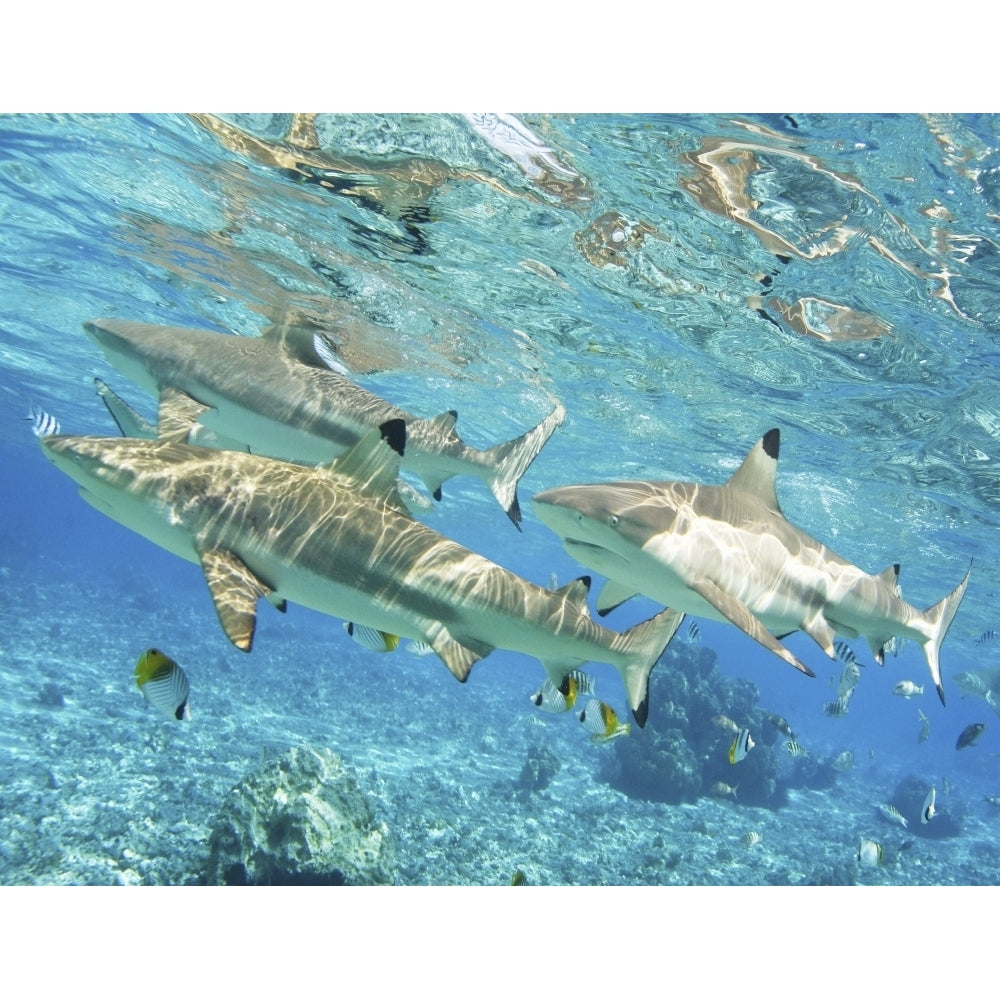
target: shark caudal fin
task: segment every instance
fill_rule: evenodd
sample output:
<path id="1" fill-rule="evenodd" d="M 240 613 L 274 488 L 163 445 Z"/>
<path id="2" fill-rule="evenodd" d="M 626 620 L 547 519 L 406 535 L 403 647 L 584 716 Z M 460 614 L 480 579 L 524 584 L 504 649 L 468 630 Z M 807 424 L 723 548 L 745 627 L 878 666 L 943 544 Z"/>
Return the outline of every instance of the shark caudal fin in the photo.
<path id="1" fill-rule="evenodd" d="M 653 668 L 678 629 L 684 617 L 684 613 L 667 608 L 655 616 L 622 632 L 614 642 L 614 648 L 628 656 L 626 663 L 618 668 L 625 684 L 630 708 L 639 727 L 644 727 L 648 716 L 648 690 L 649 678 Z"/>
<path id="2" fill-rule="evenodd" d="M 515 439 L 482 452 L 491 468 L 483 472 L 483 478 L 516 527 L 520 530 L 521 513 L 517 493 L 517 487 L 520 479 L 554 432 L 563 422 L 567 411 L 558 403 L 552 413 L 531 430 Z"/>
<path id="3" fill-rule="evenodd" d="M 924 612 L 932 628 L 931 635 L 922 644 L 930 672 L 939 697 L 944 706 L 945 698 L 941 677 L 939 658 L 940 647 L 952 621 L 964 596 L 971 572 L 971 566 L 961 582 L 948 596 Z"/>

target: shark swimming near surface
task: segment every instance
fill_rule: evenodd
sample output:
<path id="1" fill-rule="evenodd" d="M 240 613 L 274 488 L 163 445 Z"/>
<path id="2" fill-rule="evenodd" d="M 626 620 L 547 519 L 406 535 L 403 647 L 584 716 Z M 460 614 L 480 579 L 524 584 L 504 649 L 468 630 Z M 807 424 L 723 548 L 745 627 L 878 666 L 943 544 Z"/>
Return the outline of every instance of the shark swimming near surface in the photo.
<path id="1" fill-rule="evenodd" d="M 922 646 L 940 700 L 945 701 L 939 662 L 939 649 L 965 592 L 971 570 L 946 598 L 922 612 L 900 598 L 897 564 L 872 577 L 786 521 L 774 492 L 780 440 L 777 428 L 760 438 L 725 485 L 640 481 L 568 486 L 543 491 L 531 499 L 536 515 L 560 536 L 566 551 L 584 565 L 608 578 L 596 602 L 601 615 L 639 593 L 677 610 L 732 624 L 803 673 L 814 673 L 779 641 L 788 634 L 802 629 L 832 658 L 836 634 L 867 639 L 879 664 L 883 662 L 883 647 L 894 637 L 914 639 Z"/>
<path id="2" fill-rule="evenodd" d="M 442 498 L 442 483 L 454 475 L 474 475 L 483 480 L 519 530 L 522 517 L 517 492 L 518 482 L 566 415 L 561 403 L 544 420 L 520 437 L 485 450 L 469 447 L 456 433 L 457 412 L 451 409 L 428 421 L 405 412 L 351 381 L 337 358 L 335 344 L 317 332 L 275 330 L 257 338 L 114 319 L 100 319 L 83 323 L 86 334 L 98 344 L 112 365 L 155 396 L 182 393 L 197 404 L 197 432 L 211 431 L 224 444 L 286 461 L 311 464 L 327 463 L 357 443 L 365 434 L 391 420 L 403 419 L 407 428 L 407 447 L 402 466 L 417 475 L 437 501 Z M 101 392 L 117 422 L 112 397 Z"/>
<path id="3" fill-rule="evenodd" d="M 499 647 L 537 657 L 557 686 L 572 671 L 591 659 L 612 664 L 622 675 L 634 716 L 641 726 L 648 715 L 648 678 L 684 616 L 669 609 L 620 633 L 593 621 L 587 607 L 589 579 L 583 577 L 554 592 L 533 583 L 444 537 L 410 515 L 399 496 L 396 481 L 407 438 L 404 420 L 386 421 L 325 467 L 302 466 L 239 451 L 211 449 L 186 443 L 181 414 L 188 402 L 168 399 L 161 407 L 161 438 L 154 440 L 39 434 L 44 454 L 79 484 L 81 496 L 100 511 L 167 550 L 201 566 L 222 627 L 235 646 L 249 653 L 254 639 L 257 601 L 264 596 L 282 611 L 287 600 L 397 636 L 427 643 L 458 680 L 465 681 L 474 663 Z"/>

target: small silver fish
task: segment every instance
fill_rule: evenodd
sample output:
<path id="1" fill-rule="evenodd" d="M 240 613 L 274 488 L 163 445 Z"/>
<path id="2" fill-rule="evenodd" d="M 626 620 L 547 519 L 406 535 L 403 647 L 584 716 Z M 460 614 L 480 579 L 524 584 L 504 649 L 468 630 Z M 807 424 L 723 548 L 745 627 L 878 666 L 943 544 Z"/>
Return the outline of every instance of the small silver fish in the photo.
<path id="1" fill-rule="evenodd" d="M 878 808 L 884 817 L 891 821 L 900 823 L 904 828 L 908 828 L 908 822 L 904 816 L 891 804 L 879 804 Z"/>
<path id="2" fill-rule="evenodd" d="M 841 753 L 833 760 L 832 765 L 837 771 L 846 771 L 853 767 L 855 760 L 855 755 L 853 750 L 846 750 Z"/>
<path id="3" fill-rule="evenodd" d="M 918 710 L 918 714 L 922 723 L 921 731 L 918 736 L 918 743 L 921 743 L 925 741 L 929 738 L 930 724 L 930 720 L 922 711 Z"/>
<path id="4" fill-rule="evenodd" d="M 849 697 L 858 683 L 860 678 L 860 669 L 855 661 L 845 665 L 840 678 L 838 688 L 838 698 Z"/>

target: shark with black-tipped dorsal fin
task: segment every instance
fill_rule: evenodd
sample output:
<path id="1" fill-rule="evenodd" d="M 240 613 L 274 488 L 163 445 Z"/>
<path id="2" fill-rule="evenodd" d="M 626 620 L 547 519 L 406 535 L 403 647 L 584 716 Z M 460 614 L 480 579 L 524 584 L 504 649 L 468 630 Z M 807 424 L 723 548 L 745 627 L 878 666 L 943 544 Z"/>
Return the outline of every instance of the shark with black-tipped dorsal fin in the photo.
<path id="1" fill-rule="evenodd" d="M 619 634 L 592 620 L 586 605 L 590 579 L 583 577 L 556 591 L 536 585 L 442 536 L 410 515 L 398 494 L 397 479 L 406 436 L 403 420 L 389 420 L 325 467 L 302 466 L 238 451 L 209 449 L 183 442 L 184 415 L 191 416 L 188 398 L 166 396 L 159 409 L 163 436 L 156 440 L 41 435 L 41 446 L 49 459 L 79 484 L 81 496 L 103 513 L 177 555 L 201 565 L 223 630 L 236 647 L 249 652 L 253 642 L 258 598 L 265 597 L 282 610 L 287 600 L 394 635 L 427 643 L 457 679 L 465 681 L 474 663 L 499 647 L 538 658 L 557 687 L 569 673 L 591 659 L 612 664 L 622 674 L 632 711 L 641 726 L 648 715 L 648 676 L 684 616 L 669 609 Z"/>
<path id="2" fill-rule="evenodd" d="M 197 426 L 258 454 L 308 464 L 327 463 L 357 443 L 366 433 L 390 420 L 405 420 L 408 444 L 402 466 L 417 475 L 437 501 L 442 497 L 442 483 L 454 475 L 474 475 L 483 480 L 518 529 L 522 517 L 516 489 L 520 479 L 566 415 L 561 403 L 544 420 L 520 437 L 483 451 L 466 445 L 455 431 L 457 412 L 451 409 L 428 421 L 411 415 L 351 381 L 337 360 L 334 342 L 317 332 L 275 330 L 257 338 L 114 319 L 86 321 L 83 330 L 99 345 L 112 365 L 159 399 L 165 391 L 187 395 L 197 406 Z M 119 418 L 106 394 L 102 393 L 117 422 Z"/>
<path id="3" fill-rule="evenodd" d="M 893 637 L 910 638 L 922 645 L 934 685 L 944 704 L 938 650 L 966 591 L 969 572 L 951 594 L 923 612 L 900 598 L 897 564 L 875 576 L 863 572 L 788 522 L 780 510 L 775 489 L 780 433 L 774 428 L 761 438 L 725 485 L 639 481 L 562 487 L 543 491 L 531 500 L 537 516 L 562 538 L 565 549 L 585 566 L 608 577 L 596 604 L 601 615 L 639 593 L 677 610 L 733 624 L 801 672 L 814 674 L 779 641 L 786 635 L 802 629 L 831 657 L 835 657 L 834 636 L 866 637 L 878 662 L 883 663 L 883 647 Z"/>

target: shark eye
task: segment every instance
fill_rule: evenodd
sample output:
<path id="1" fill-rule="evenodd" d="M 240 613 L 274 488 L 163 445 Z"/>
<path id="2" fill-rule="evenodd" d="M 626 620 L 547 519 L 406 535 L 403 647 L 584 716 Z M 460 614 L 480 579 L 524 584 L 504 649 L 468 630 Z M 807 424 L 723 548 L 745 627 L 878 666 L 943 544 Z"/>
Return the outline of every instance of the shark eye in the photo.
<path id="1" fill-rule="evenodd" d="M 620 518 L 615 514 L 611 514 L 608 520 L 609 527 L 615 528 L 618 526 Z"/>

